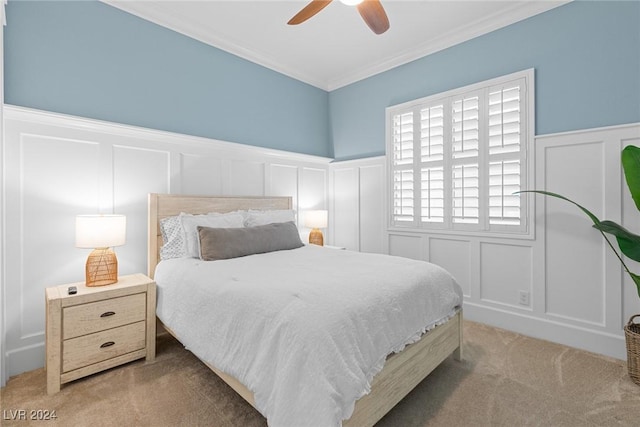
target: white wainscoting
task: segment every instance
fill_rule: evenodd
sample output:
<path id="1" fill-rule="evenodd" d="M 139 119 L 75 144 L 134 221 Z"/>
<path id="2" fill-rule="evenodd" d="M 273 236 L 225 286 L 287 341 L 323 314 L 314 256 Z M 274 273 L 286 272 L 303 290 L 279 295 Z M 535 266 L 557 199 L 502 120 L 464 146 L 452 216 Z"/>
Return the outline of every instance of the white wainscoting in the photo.
<path id="1" fill-rule="evenodd" d="M 4 206 L 4 162 L 0 161 L 0 189 L 2 189 L 0 193 L 0 231 L 0 307 L 4 314 L 3 303 L 5 296 L 4 289 L 5 277 L 3 273 L 5 264 L 4 257 L 5 246 L 2 241 L 2 237 L 5 233 Z M 0 82 L 3 82 L 0 86 L 0 153 L 4 153 L 4 24 L 0 28 Z M 4 386 L 6 381 L 5 354 L 4 332 L 5 328 L 5 315 L 0 313 L 0 387 Z M 5 15 L 4 4 L 0 9 L 0 16 L 3 22 L 5 21 Z"/>
<path id="2" fill-rule="evenodd" d="M 384 251 L 390 254 L 430 261 L 442 266 L 456 276 L 465 296 L 465 318 L 532 336 L 626 360 L 622 327 L 633 313 L 640 313 L 640 299 L 630 279 L 623 274 L 619 263 L 597 231 L 591 228 L 591 223 L 576 207 L 560 200 L 536 196 L 535 239 L 513 239 L 402 231 L 387 231 L 383 245 L 362 242 L 379 232 L 380 221 L 362 221 L 372 212 L 385 212 L 383 227 L 387 224 L 386 196 L 380 197 L 386 190 L 384 157 L 332 164 L 330 181 L 333 192 L 334 243 L 352 249 Z M 599 217 L 622 222 L 629 230 L 640 231 L 640 217 L 624 183 L 620 162 L 620 150 L 627 144 L 640 145 L 640 125 L 635 124 L 536 137 L 535 142 L 535 188 L 560 193 L 591 209 Z M 640 272 L 640 265 L 630 262 L 636 272 Z"/>
<path id="3" fill-rule="evenodd" d="M 232 195 L 292 195 L 299 214 L 308 209 L 330 209 L 327 243 L 359 251 L 386 253 L 431 261 L 449 270 L 461 284 L 465 297 L 465 316 L 469 319 L 622 359 L 626 358 L 622 326 L 633 313 L 640 313 L 640 300 L 631 281 L 622 274 L 618 261 L 586 219 L 574 206 L 537 195 L 535 239 L 505 239 L 446 234 L 387 231 L 387 193 L 385 157 L 331 163 L 329 159 L 143 129 L 20 108 L 5 105 L 4 178 L 4 271 L 0 289 L 5 337 L 1 344 L 5 358 L 2 383 L 12 375 L 44 365 L 44 287 L 82 280 L 87 251 L 74 248 L 74 218 L 81 213 L 111 212 L 127 214 L 127 245 L 117 248 L 121 274 L 146 271 L 146 197 L 149 192 Z M 619 158 L 621 148 L 628 144 L 640 145 L 640 124 L 537 137 L 535 143 L 535 187 L 565 194 L 593 210 L 597 215 L 616 221 L 637 232 L 640 228 L 639 216 L 623 181 Z M 521 304 L 520 293 L 528 293 L 529 303 Z M 639 272 L 640 265 L 630 263 Z"/>
<path id="4" fill-rule="evenodd" d="M 4 163 L 5 233 L 2 247 L 6 249 L 2 309 L 6 328 L 3 342 L 6 370 L 2 372 L 2 384 L 10 376 L 44 365 L 45 316 L 44 287 L 84 280 L 84 264 L 89 251 L 74 247 L 75 215 L 86 213 L 117 213 L 127 215 L 127 244 L 114 250 L 118 254 L 120 275 L 146 271 L 147 193 L 165 193 L 213 195 L 274 195 L 293 196 L 294 208 L 301 213 L 306 209 L 328 209 L 328 173 L 330 159 L 266 149 L 115 124 L 9 106 L 5 106 L 5 144 Z"/>
<path id="5" fill-rule="evenodd" d="M 4 25 L 0 27 L 0 80 L 3 84 L 0 87 L 0 153 L 4 153 Z M 0 193 L 0 309 L 2 309 L 2 305 L 5 300 L 4 288 L 5 278 L 4 273 L 5 258 L 4 256 L 5 246 L 1 240 L 3 235 L 5 234 L 4 193 Z M 5 316 L 0 312 L 0 387 L 5 385 L 6 380 L 5 357 L 4 358 L 5 350 L 4 335 L 5 325 Z M 4 189 L 4 162 L 0 161 L 0 189 Z M 0 10 L 0 16 L 4 23 L 5 17 L 5 9 L 3 4 Z"/>
<path id="6" fill-rule="evenodd" d="M 350 250 L 379 253 L 387 253 L 386 231 L 386 188 L 385 157 L 375 157 L 359 160 L 335 162 L 330 165 L 330 187 L 331 191 L 329 199 L 331 203 L 330 226 L 330 240 L 333 245 L 344 247 Z"/>

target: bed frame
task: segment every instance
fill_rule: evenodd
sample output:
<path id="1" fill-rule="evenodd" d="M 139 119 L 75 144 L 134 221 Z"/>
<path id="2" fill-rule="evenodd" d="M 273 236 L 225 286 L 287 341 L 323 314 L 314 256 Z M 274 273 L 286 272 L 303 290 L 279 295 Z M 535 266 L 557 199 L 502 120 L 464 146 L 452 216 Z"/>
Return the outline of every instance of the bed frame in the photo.
<path id="1" fill-rule="evenodd" d="M 419 341 L 406 347 L 402 352 L 389 355 L 381 372 L 376 375 L 372 381 L 371 392 L 357 401 L 352 417 L 342 423 L 346 427 L 369 427 L 375 424 L 444 360 L 452 354 L 457 361 L 462 359 L 462 311 L 460 310 L 453 318 L 423 335 Z M 162 244 L 159 221 L 164 218 L 177 215 L 183 212 L 194 214 L 217 212 L 223 213 L 237 210 L 252 209 L 270 210 L 279 209 L 292 209 L 292 197 L 229 197 L 150 194 L 148 201 L 148 275 L 153 278 L 156 266 L 159 261 L 159 251 Z M 204 362 L 212 370 L 244 399 L 255 407 L 254 394 L 236 379 Z M 170 329 L 162 325 L 170 334 L 179 339 Z"/>

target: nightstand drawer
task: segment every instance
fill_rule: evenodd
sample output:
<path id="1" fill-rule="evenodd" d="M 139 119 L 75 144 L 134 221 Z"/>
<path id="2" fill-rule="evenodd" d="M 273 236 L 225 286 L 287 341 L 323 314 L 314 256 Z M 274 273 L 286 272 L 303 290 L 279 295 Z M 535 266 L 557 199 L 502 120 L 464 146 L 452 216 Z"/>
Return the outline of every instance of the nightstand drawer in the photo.
<path id="1" fill-rule="evenodd" d="M 62 372 L 66 372 L 122 355 L 137 350 L 145 348 L 146 340 L 146 323 L 144 320 L 139 322 L 104 331 L 63 341 L 63 357 Z"/>
<path id="2" fill-rule="evenodd" d="M 75 306 L 67 307 L 63 309 L 63 339 L 68 339 L 140 321 L 146 319 L 146 293 L 142 293 Z"/>

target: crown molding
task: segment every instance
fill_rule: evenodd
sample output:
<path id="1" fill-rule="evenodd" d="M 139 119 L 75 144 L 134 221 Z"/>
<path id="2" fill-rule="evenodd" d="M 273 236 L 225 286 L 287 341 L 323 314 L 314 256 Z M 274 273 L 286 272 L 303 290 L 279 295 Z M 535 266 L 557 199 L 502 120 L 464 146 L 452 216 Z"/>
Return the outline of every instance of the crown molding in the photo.
<path id="1" fill-rule="evenodd" d="M 211 34 L 210 29 L 189 21 L 186 17 L 175 14 L 169 16 L 146 7 L 142 8 L 138 7 L 138 2 L 110 0 L 100 0 L 104 3 L 143 19 L 174 31 L 294 79 L 329 92 L 397 67 L 520 21 L 563 5 L 574 0 L 532 1 L 514 4 L 507 9 L 489 16 L 466 24 L 463 28 L 443 34 L 436 39 L 427 41 L 405 50 L 394 56 L 349 72 L 330 80 L 325 80 L 301 71 L 293 67 L 287 67 L 262 53 L 245 47 L 230 37 L 219 34 Z"/>
<path id="2" fill-rule="evenodd" d="M 535 1 L 524 4 L 514 4 L 508 9 L 479 20 L 468 23 L 463 27 L 441 35 L 436 39 L 430 40 L 403 51 L 396 55 L 376 64 L 367 66 L 344 75 L 327 83 L 327 90 L 332 91 L 356 82 L 381 73 L 456 45 L 491 32 L 568 3 L 573 0 L 559 0 L 557 1 Z"/>

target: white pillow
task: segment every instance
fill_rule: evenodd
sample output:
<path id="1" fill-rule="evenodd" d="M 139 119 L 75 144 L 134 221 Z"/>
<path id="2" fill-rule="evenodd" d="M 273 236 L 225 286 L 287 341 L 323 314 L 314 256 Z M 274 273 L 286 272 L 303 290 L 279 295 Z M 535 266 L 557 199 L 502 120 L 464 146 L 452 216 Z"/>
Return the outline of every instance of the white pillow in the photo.
<path id="1" fill-rule="evenodd" d="M 170 217 L 164 218 L 160 221 L 160 227 L 163 240 L 163 245 L 160 250 L 160 256 L 161 260 L 184 257 L 185 255 L 185 248 L 184 233 L 179 216 L 174 216 Z"/>
<path id="2" fill-rule="evenodd" d="M 274 223 L 295 222 L 295 212 L 292 210 L 250 210 L 245 213 L 246 217 L 245 222 L 245 226 L 250 227 L 270 224 Z"/>
<path id="3" fill-rule="evenodd" d="M 216 228 L 240 228 L 244 227 L 244 217 L 241 213 L 235 212 L 224 214 L 211 213 L 204 215 L 181 214 L 180 219 L 184 233 L 185 249 L 185 257 L 200 258 L 200 247 L 197 226 Z"/>

